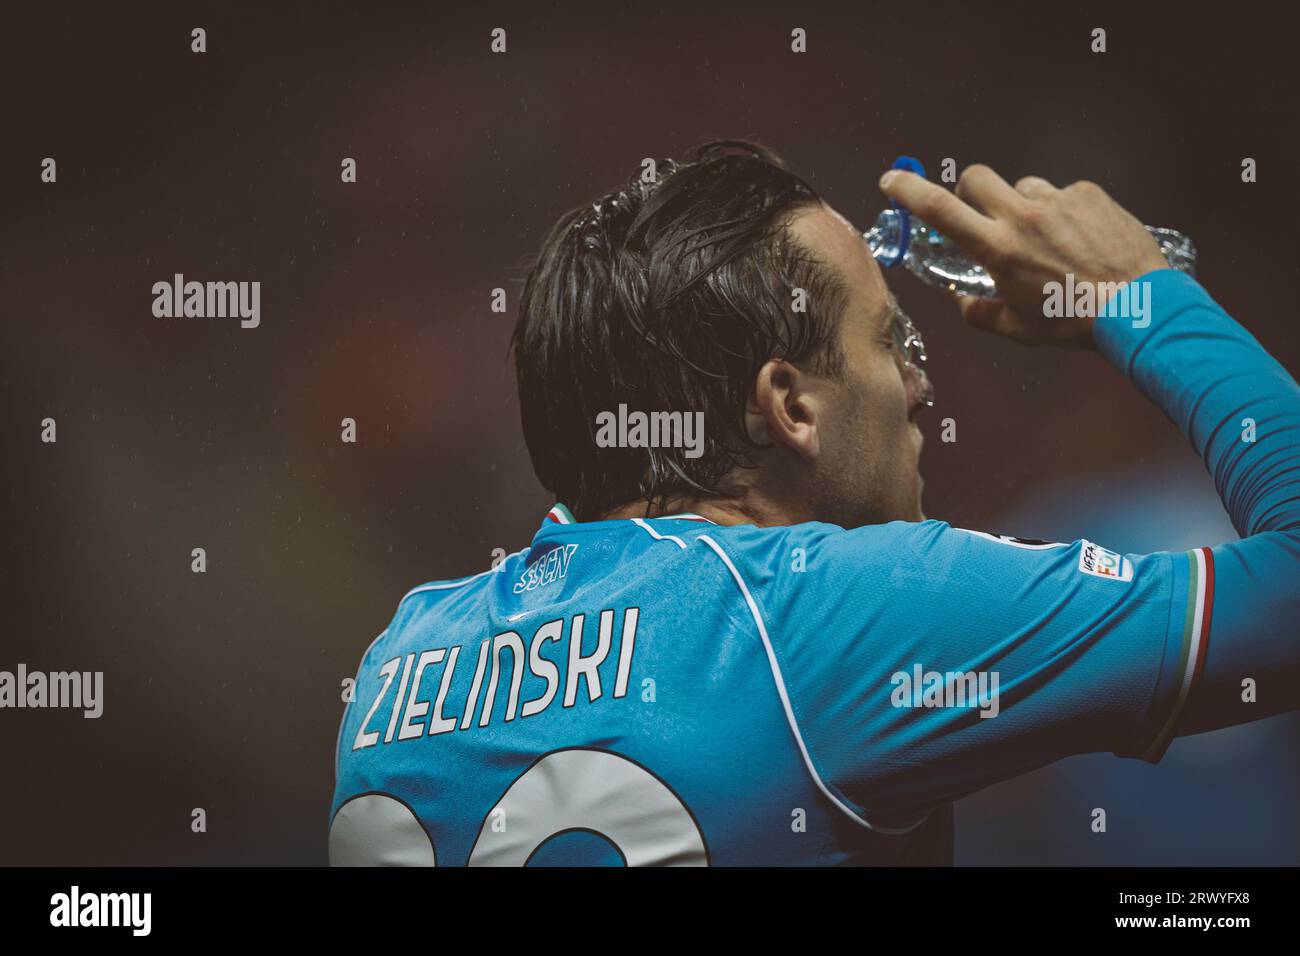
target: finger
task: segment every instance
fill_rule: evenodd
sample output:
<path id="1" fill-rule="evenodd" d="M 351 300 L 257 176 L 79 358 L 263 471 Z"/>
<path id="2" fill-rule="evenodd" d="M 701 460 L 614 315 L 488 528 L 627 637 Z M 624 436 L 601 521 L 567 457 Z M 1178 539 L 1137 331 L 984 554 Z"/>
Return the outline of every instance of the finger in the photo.
<path id="1" fill-rule="evenodd" d="M 1048 181 L 1040 177 L 1034 176 L 1025 176 L 1015 183 L 1015 189 L 1019 194 L 1032 199 L 1043 198 L 1058 191 L 1056 187 Z"/>
<path id="2" fill-rule="evenodd" d="M 890 170 L 881 178 L 880 187 L 885 194 L 977 256 L 994 248 L 997 234 L 994 222 L 945 189 L 913 173 L 900 170 Z"/>
<path id="3" fill-rule="evenodd" d="M 956 195 L 968 203 L 990 214 L 1014 213 L 1025 205 L 1025 197 L 1012 188 L 1001 176 L 988 166 L 979 163 L 966 168 L 961 174 L 955 191 Z"/>
<path id="4" fill-rule="evenodd" d="M 971 327 L 1007 336 L 1015 319 L 1002 300 L 971 296 L 961 296 L 956 300 L 963 319 Z"/>

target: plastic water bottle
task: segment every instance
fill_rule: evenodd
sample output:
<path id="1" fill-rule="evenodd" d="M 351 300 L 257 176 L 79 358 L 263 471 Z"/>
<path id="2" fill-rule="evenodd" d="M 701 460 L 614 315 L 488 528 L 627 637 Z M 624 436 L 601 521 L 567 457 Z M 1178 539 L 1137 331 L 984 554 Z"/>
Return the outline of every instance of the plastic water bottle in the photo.
<path id="1" fill-rule="evenodd" d="M 891 208 L 884 210 L 864 237 L 873 256 L 884 267 L 903 265 L 925 283 L 956 294 L 989 297 L 997 297 L 994 281 L 985 269 L 955 243 L 894 202 Z M 1195 274 L 1197 252 L 1189 237 L 1171 229 L 1147 226 L 1170 266 L 1191 275 Z M 919 162 L 909 157 L 901 157 L 893 166 L 924 175 L 924 170 Z"/>

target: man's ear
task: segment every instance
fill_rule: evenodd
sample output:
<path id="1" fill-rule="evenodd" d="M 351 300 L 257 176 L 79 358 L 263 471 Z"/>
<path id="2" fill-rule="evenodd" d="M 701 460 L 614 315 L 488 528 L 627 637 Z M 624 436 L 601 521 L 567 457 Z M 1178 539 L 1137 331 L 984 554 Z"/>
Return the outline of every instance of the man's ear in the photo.
<path id="1" fill-rule="evenodd" d="M 811 390 L 814 380 L 786 360 L 772 358 L 761 367 L 756 377 L 747 414 L 747 425 L 752 438 L 788 448 L 809 462 L 817 457 L 820 449 L 818 428 L 820 404 Z"/>

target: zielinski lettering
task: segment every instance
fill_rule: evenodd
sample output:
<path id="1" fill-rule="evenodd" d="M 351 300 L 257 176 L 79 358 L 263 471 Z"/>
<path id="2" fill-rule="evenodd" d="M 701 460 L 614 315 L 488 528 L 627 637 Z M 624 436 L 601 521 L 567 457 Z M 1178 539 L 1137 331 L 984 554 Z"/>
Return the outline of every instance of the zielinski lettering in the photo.
<path id="1" fill-rule="evenodd" d="M 607 695 L 615 700 L 626 696 L 634 654 L 640 608 L 624 608 L 615 651 L 617 610 L 603 609 L 594 623 L 597 642 L 588 654 L 583 642 L 589 627 L 586 614 L 550 620 L 537 627 L 527 642 L 518 632 L 508 629 L 482 641 L 475 652 L 462 645 L 414 650 L 385 662 L 379 670 L 380 683 L 355 737 L 352 750 L 389 743 L 471 729 L 477 712 L 477 727 L 486 727 L 493 720 L 511 721 L 540 715 L 557 703 L 563 708 L 594 702 Z M 452 692 L 454 682 L 462 685 L 473 668 L 468 691 Z"/>

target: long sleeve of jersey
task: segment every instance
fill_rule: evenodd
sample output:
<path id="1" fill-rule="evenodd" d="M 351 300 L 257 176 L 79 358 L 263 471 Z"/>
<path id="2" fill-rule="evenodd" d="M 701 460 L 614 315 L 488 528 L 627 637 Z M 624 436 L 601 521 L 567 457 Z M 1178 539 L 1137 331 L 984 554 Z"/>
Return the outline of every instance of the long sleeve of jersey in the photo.
<path id="1" fill-rule="evenodd" d="M 1116 300 L 1096 322 L 1099 349 L 1184 432 L 1203 459 L 1242 539 L 1192 551 L 1121 555 L 1087 539 L 1057 545 L 953 528 L 943 522 L 895 523 L 847 531 L 820 523 L 795 526 L 779 537 L 740 527 L 716 534 L 768 643 L 771 660 L 810 768 L 834 796 L 869 821 L 902 826 L 937 805 L 1072 754 L 1100 751 L 1158 762 L 1173 738 L 1300 708 L 1300 392 L 1293 378 L 1191 278 L 1172 270 L 1157 270 L 1136 281 L 1149 283 L 1149 321 L 1115 317 Z"/>
<path id="2" fill-rule="evenodd" d="M 1214 729 L 1300 707 L 1300 686 L 1296 682 L 1300 652 L 1300 443 L 1300 389 L 1293 378 L 1190 277 L 1171 269 L 1147 274 L 1155 316 L 1149 327 L 1113 316 L 1114 304 L 1097 323 L 1095 335 L 1100 350 L 1182 430 L 1204 462 L 1241 540 L 1205 550 L 1201 564 L 1206 577 L 1206 646 L 1202 647 L 1193 690 L 1175 728 L 1179 735 Z"/>

